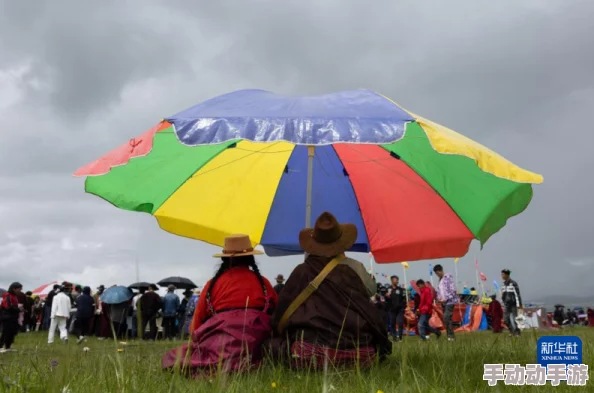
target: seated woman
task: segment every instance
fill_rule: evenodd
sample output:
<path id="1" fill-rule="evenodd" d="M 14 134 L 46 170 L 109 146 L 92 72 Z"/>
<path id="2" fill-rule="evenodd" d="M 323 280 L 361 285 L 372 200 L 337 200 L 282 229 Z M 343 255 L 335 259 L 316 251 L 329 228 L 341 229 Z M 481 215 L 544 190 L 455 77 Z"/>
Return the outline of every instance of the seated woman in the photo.
<path id="1" fill-rule="evenodd" d="M 323 367 L 327 360 L 334 366 L 354 366 L 357 362 L 362 367 L 371 365 L 379 354 L 380 359 L 391 353 L 392 345 L 388 337 L 386 325 L 376 307 L 371 303 L 370 298 L 376 291 L 376 283 L 360 262 L 345 257 L 344 252 L 352 247 L 357 237 L 357 227 L 352 224 L 340 225 L 334 216 L 324 212 L 317 220 L 314 227 L 303 230 L 300 234 L 300 245 L 308 255 L 305 262 L 296 267 L 287 281 L 279 297 L 277 308 L 273 316 L 273 328 L 280 335 L 271 341 L 271 349 L 274 356 L 282 360 L 290 360 L 293 367 Z"/>
<path id="2" fill-rule="evenodd" d="M 225 247 L 222 253 L 213 256 L 222 258 L 222 263 L 215 276 L 205 285 L 198 301 L 190 328 L 191 334 L 191 342 L 166 354 L 162 362 L 163 368 L 181 367 L 183 372 L 198 376 L 201 372 L 212 373 L 218 371 L 243 371 L 258 365 L 262 358 L 261 349 L 262 343 L 271 337 L 270 317 L 277 302 L 277 296 L 270 283 L 266 278 L 262 277 L 256 264 L 254 256 L 263 253 L 253 249 L 249 237 L 245 235 L 233 235 L 225 239 Z"/>

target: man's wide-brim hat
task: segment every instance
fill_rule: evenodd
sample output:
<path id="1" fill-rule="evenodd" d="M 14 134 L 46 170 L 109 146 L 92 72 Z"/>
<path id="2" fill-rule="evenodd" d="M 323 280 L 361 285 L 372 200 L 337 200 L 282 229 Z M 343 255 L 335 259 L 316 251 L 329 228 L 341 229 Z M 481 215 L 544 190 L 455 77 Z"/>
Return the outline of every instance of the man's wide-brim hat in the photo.
<path id="1" fill-rule="evenodd" d="M 248 235 L 241 234 L 237 234 L 226 237 L 224 243 L 224 248 L 221 253 L 215 254 L 212 256 L 216 258 L 227 257 L 236 257 L 252 255 L 261 255 L 264 253 L 262 251 L 256 250 L 253 247 L 250 239 Z"/>
<path id="2" fill-rule="evenodd" d="M 353 224 L 340 224 L 331 213 L 325 212 L 318 217 L 313 228 L 307 228 L 301 231 L 299 237 L 300 245 L 305 252 L 314 255 L 326 257 L 334 257 L 348 250 L 355 244 L 357 237 L 357 227 Z"/>

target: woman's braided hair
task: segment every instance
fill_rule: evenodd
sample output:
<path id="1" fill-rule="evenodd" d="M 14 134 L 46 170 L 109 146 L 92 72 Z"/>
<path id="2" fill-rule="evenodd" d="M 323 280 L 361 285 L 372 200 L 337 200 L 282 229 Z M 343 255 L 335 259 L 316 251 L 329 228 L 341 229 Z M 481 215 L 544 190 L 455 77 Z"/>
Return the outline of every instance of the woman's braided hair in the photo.
<path id="1" fill-rule="evenodd" d="M 212 305 L 211 298 L 211 293 L 219 277 L 228 270 L 233 267 L 242 266 L 247 266 L 254 272 L 264 292 L 264 297 L 268 299 L 268 292 L 262 276 L 257 265 L 253 255 L 246 255 L 248 256 L 230 257 L 221 257 L 222 262 L 218 270 L 210 283 L 206 296 L 209 309 L 211 314 L 214 315 L 215 311 Z"/>

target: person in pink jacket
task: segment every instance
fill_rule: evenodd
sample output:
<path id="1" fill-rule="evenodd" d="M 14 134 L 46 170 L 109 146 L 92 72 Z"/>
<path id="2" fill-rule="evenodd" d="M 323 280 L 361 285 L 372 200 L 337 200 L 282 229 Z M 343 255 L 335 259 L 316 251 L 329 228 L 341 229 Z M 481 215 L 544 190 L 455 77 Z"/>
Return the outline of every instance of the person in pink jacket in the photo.
<path id="1" fill-rule="evenodd" d="M 455 305 L 458 304 L 459 300 L 457 293 L 456 285 L 452 276 L 451 273 L 445 273 L 442 266 L 438 264 L 434 266 L 433 271 L 440 279 L 437 292 L 438 302 L 443 306 L 443 318 L 448 338 L 449 341 L 453 341 L 455 337 L 452 318 Z"/>

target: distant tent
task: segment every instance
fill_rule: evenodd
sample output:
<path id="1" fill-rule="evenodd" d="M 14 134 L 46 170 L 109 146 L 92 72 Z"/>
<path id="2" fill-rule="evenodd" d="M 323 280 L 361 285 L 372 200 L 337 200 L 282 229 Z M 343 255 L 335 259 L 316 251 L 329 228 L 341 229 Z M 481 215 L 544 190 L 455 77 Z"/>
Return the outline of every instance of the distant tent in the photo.
<path id="1" fill-rule="evenodd" d="M 463 320 L 462 321 L 462 326 L 467 325 L 470 323 L 470 319 L 471 315 L 472 306 L 470 306 L 466 308 Z"/>
<path id="2" fill-rule="evenodd" d="M 406 310 L 404 315 L 405 319 L 404 335 L 414 336 L 416 334 L 415 332 L 417 323 L 417 319 L 415 314 L 412 311 L 412 310 L 414 306 L 414 302 L 413 301 L 409 301 L 409 306 Z"/>
<path id="3" fill-rule="evenodd" d="M 471 306 L 463 303 L 459 303 L 454 306 L 454 309 L 452 315 L 452 321 L 454 325 L 458 326 L 462 326 L 464 323 L 463 321 L 465 313 L 468 311 L 465 311 L 471 307 Z"/>
<path id="4" fill-rule="evenodd" d="M 482 315 L 481 322 L 479 327 L 478 330 L 488 330 L 488 325 L 487 316 L 485 312 L 483 312 Z"/>
<path id="5" fill-rule="evenodd" d="M 465 321 L 468 315 L 468 321 L 462 325 L 462 326 L 455 330 L 457 332 L 468 332 L 487 329 L 487 325 L 486 314 L 482 306 L 478 305 L 467 306 L 465 318 L 464 319 Z"/>
<path id="6" fill-rule="evenodd" d="M 547 329 L 546 322 L 547 314 L 545 309 L 541 307 L 528 307 L 524 309 L 524 329 Z"/>

